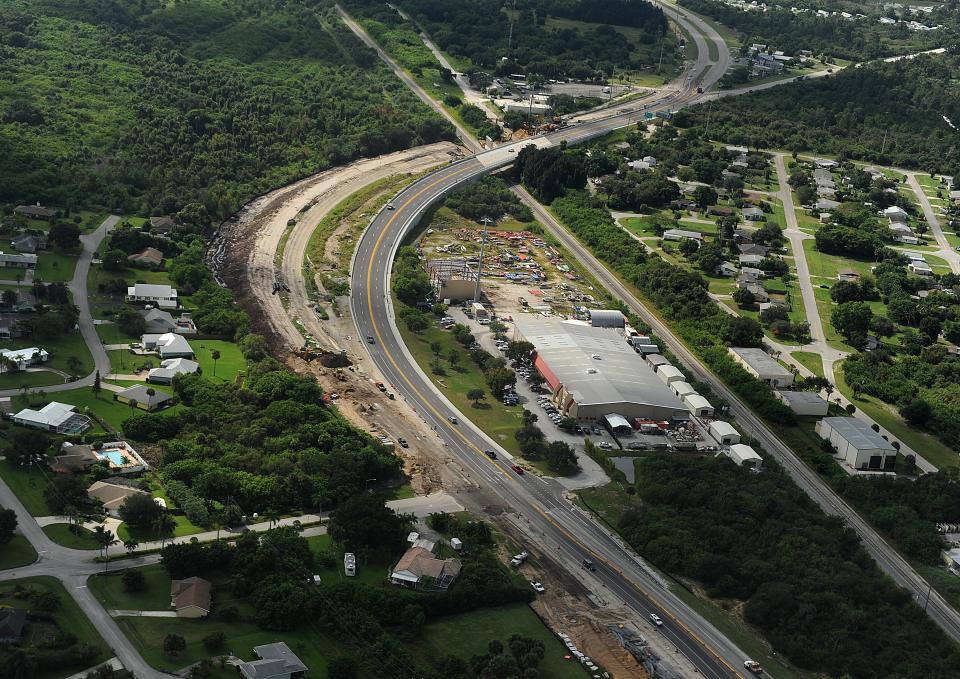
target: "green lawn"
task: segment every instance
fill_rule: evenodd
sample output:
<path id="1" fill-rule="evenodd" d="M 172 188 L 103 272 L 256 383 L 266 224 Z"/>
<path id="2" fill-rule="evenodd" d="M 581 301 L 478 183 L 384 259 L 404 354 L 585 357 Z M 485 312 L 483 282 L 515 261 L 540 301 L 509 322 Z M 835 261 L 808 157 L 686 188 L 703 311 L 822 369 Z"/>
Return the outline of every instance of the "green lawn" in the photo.
<path id="1" fill-rule="evenodd" d="M 48 486 L 48 478 L 52 473 L 47 470 L 42 471 L 35 467 L 20 467 L 7 460 L 0 460 L 0 476 L 16 495 L 27 510 L 33 516 L 47 516 L 52 513 L 43 496 L 43 490 Z"/>
<path id="2" fill-rule="evenodd" d="M 113 393 L 103 389 L 99 395 L 94 395 L 92 389 L 88 387 L 59 392 L 48 396 L 47 401 L 55 400 L 59 402 L 71 404 L 77 406 L 78 412 L 85 413 L 87 408 L 94 413 L 116 431 L 122 430 L 122 423 L 135 412 L 127 405 L 121 404 L 113 399 Z M 15 408 L 32 407 L 22 395 L 13 398 Z M 157 412 L 160 414 L 169 414 L 178 411 L 182 406 L 177 405 Z M 143 410 L 137 410 L 136 414 L 143 414 Z"/>
<path id="3" fill-rule="evenodd" d="M 823 362 L 819 354 L 812 352 L 799 351 L 791 353 L 791 356 L 815 375 L 820 377 L 824 376 Z"/>
<path id="4" fill-rule="evenodd" d="M 38 263 L 35 275 L 35 279 L 41 280 L 45 282 L 68 282 L 73 278 L 78 258 L 76 254 L 68 254 L 49 252 L 41 252 L 38 257 Z"/>
<path id="5" fill-rule="evenodd" d="M 235 343 L 219 340 L 189 340 L 196 355 L 196 359 L 201 367 L 203 377 L 214 382 L 233 382 L 239 374 L 246 370 L 246 362 L 239 348 Z M 214 350 L 221 352 L 214 371 L 214 362 L 211 355 Z"/>
<path id="6" fill-rule="evenodd" d="M 437 657 L 445 655 L 456 655 L 468 661 L 472 656 L 485 653 L 489 642 L 497 638 L 506 645 L 510 635 L 515 634 L 543 641 L 545 648 L 545 656 L 538 667 L 539 676 L 559 679 L 568 678 L 582 678 L 588 676 L 584 666 L 576 662 L 564 660 L 567 650 L 557 637 L 548 629 L 530 607 L 524 604 L 514 604 L 493 608 L 476 610 L 465 614 L 444 617 L 431 622 L 425 626 L 414 651 L 427 657 Z"/>
<path id="7" fill-rule="evenodd" d="M 108 355 L 113 373 L 120 374 L 130 374 L 138 371 L 144 368 L 148 369 L 152 368 L 159 367 L 161 361 L 158 356 L 142 355 L 133 354 L 129 349 L 120 349 L 118 350 L 108 350 Z"/>
<path id="8" fill-rule="evenodd" d="M 18 389 L 24 387 L 42 387 L 60 384 L 64 383 L 64 378 L 57 373 L 44 371 L 42 372 L 24 372 L 4 373 L 0 374 L 0 389 Z"/>
<path id="9" fill-rule="evenodd" d="M 16 349 L 34 347 L 41 347 L 50 354 L 50 359 L 43 365 L 80 376 L 84 376 L 90 373 L 94 368 L 93 360 L 79 331 L 74 331 L 52 339 L 19 339 L 0 343 L 0 349 Z M 0 388 L 16 388 L 20 386 L 22 374 L 18 373 L 7 373 L 0 376 Z M 73 369 L 71 357 L 75 357 L 79 361 Z M 57 383 L 63 382 L 59 378 Z"/>
<path id="10" fill-rule="evenodd" d="M 139 542 L 143 542 L 160 540 L 161 536 L 154 531 L 150 530 L 132 528 L 125 523 L 121 523 L 118 528 L 117 533 L 118 539 L 122 541 L 133 539 Z M 173 535 L 177 537 L 197 534 L 207 531 L 208 529 L 191 523 L 185 516 L 177 514 L 171 514 L 175 522 L 175 526 Z"/>
<path id="11" fill-rule="evenodd" d="M 942 443 L 934 436 L 912 429 L 906 424 L 893 407 L 872 396 L 864 395 L 857 399 L 853 398 L 853 391 L 845 381 L 842 368 L 842 362 L 834 365 L 837 389 L 848 399 L 881 426 L 914 450 L 920 455 L 939 468 L 957 467 L 958 463 L 958 456 L 956 452 Z"/>
<path id="12" fill-rule="evenodd" d="M 15 534 L 10 541 L 0 547 L 0 570 L 4 570 L 22 567 L 33 563 L 37 560 L 38 556 L 36 551 L 28 540 L 23 535 Z"/>
<path id="13" fill-rule="evenodd" d="M 837 280 L 837 273 L 840 269 L 849 268 L 863 275 L 870 274 L 871 268 L 877 263 L 851 259 L 819 252 L 815 248 L 815 241 L 811 239 L 806 239 L 803 244 L 806 257 L 811 276 L 815 285 L 822 283 L 830 285 Z"/>
<path id="14" fill-rule="evenodd" d="M 66 523 L 49 524 L 43 527 L 43 531 L 52 541 L 63 546 L 75 549 L 82 549 L 91 550 L 101 548 L 94 538 L 94 533 L 82 526 L 75 526 L 71 531 L 71 526 Z"/>
<path id="15" fill-rule="evenodd" d="M 87 582 L 89 589 L 106 609 L 135 610 L 168 610 L 170 605 L 170 578 L 162 564 L 153 564 L 136 569 L 144 574 L 146 586 L 143 592 L 126 592 L 122 582 L 122 571 L 114 571 L 107 574 L 99 574 L 90 577 Z"/>
<path id="16" fill-rule="evenodd" d="M 107 646 L 93 625 L 62 585 L 55 578 L 47 576 L 36 576 L 6 582 L 0 585 L 0 605 L 9 606 L 30 606 L 24 599 L 15 599 L 11 595 L 16 586 L 28 587 L 35 590 L 50 592 L 57 596 L 60 603 L 58 610 L 53 613 L 53 618 L 61 630 L 75 636 L 78 642 L 89 644 L 100 651 L 89 665 L 97 664 L 107 659 Z M 35 679 L 55 679 L 70 675 L 86 668 L 74 666 L 69 667 L 61 665 L 57 668 L 35 674 Z"/>
<path id="17" fill-rule="evenodd" d="M 332 541 L 329 535 L 320 535 L 306 538 L 312 551 L 316 554 L 323 552 L 333 552 L 336 557 L 336 563 L 331 567 L 317 567 L 315 572 L 325 583 L 340 582 L 355 582 L 373 585 L 386 585 L 388 571 L 399 557 L 383 560 L 367 562 L 358 562 L 355 576 L 345 576 L 343 569 L 343 553 Z"/>

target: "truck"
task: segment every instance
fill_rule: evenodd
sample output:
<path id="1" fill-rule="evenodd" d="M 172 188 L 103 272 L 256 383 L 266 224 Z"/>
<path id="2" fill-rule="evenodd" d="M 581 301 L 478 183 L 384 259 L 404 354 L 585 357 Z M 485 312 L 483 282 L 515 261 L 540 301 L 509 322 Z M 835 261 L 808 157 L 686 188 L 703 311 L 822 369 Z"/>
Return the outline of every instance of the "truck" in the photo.
<path id="1" fill-rule="evenodd" d="M 356 558 L 354 553 L 344 553 L 344 571 L 346 576 L 351 577 L 356 576 Z"/>
<path id="2" fill-rule="evenodd" d="M 513 556 L 510 562 L 511 566 L 518 567 L 525 562 L 525 561 L 529 556 L 528 552 L 524 550 L 517 554 Z"/>
<path id="3" fill-rule="evenodd" d="M 478 302 L 473 302 L 470 307 L 473 314 L 476 319 L 489 319 L 489 314 L 488 310 L 484 306 L 484 305 Z"/>

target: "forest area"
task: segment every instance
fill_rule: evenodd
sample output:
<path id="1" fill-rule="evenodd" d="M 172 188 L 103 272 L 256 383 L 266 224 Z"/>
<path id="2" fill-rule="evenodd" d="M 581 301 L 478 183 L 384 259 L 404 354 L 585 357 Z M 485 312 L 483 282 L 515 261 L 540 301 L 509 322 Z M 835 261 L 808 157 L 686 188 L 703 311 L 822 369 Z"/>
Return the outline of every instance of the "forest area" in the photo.
<path id="1" fill-rule="evenodd" d="M 960 133 L 953 127 L 960 118 L 960 88 L 954 79 L 960 65 L 960 58 L 954 55 L 937 55 L 848 69 L 831 76 L 751 93 L 748 106 L 740 97 L 725 98 L 678 112 L 674 122 L 679 127 L 697 127 L 707 137 L 752 147 L 829 154 L 837 157 L 948 174 L 960 174 Z"/>
<path id="2" fill-rule="evenodd" d="M 129 213 L 161 215 L 185 211 L 190 221 L 208 223 L 224 219 L 255 195 L 295 179 L 359 157 L 375 155 L 452 137 L 452 129 L 416 98 L 333 16 L 330 1 L 316 0 L 162 3 L 157 0 L 11 0 L 0 7 L 0 100 L 0 202 L 42 202 L 64 208 L 88 206 Z"/>

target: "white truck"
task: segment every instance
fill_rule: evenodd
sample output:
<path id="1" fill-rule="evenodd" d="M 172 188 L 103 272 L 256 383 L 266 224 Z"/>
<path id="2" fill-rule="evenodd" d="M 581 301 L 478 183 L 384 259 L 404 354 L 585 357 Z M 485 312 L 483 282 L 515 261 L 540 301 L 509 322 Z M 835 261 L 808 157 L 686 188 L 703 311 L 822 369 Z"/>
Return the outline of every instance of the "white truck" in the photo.
<path id="1" fill-rule="evenodd" d="M 514 567 L 518 567 L 525 562 L 525 561 L 529 556 L 528 552 L 525 550 L 513 556 L 510 563 Z"/>

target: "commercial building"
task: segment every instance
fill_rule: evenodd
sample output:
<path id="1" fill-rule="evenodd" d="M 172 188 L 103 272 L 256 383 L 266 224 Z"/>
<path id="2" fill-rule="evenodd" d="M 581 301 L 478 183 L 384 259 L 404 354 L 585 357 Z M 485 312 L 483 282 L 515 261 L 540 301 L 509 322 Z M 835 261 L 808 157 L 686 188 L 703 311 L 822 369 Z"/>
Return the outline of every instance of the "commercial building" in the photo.
<path id="1" fill-rule="evenodd" d="M 622 312 L 618 310 L 589 310 L 588 313 L 592 327 L 619 328 L 624 328 L 626 324 L 626 320 Z"/>
<path id="2" fill-rule="evenodd" d="M 761 467 L 763 461 L 761 456 L 751 447 L 744 444 L 737 443 L 729 446 L 726 450 L 726 454 L 739 466 L 745 466 L 758 471 Z"/>
<path id="3" fill-rule="evenodd" d="M 742 365 L 746 371 L 775 389 L 790 386 L 794 380 L 794 375 L 763 350 L 758 348 L 749 348 L 731 347 L 728 351 L 735 361 Z"/>
<path id="4" fill-rule="evenodd" d="M 154 304 L 162 308 L 176 308 L 178 305 L 178 299 L 177 290 L 168 285 L 138 283 L 127 289 L 126 301 L 137 303 L 145 303 Z"/>
<path id="5" fill-rule="evenodd" d="M 75 412 L 76 406 L 57 402 L 50 402 L 39 410 L 24 409 L 13 415 L 13 421 L 17 424 L 60 434 L 80 434 L 91 427 L 91 422 L 86 416 Z"/>
<path id="6" fill-rule="evenodd" d="M 254 647 L 253 652 L 259 659 L 254 661 L 242 662 L 237 665 L 237 672 L 245 679 L 302 679 L 306 674 L 308 668 L 283 641 Z"/>
<path id="7" fill-rule="evenodd" d="M 683 401 L 688 409 L 695 417 L 704 418 L 714 417 L 714 409 L 707 399 L 699 394 L 694 393 L 684 396 Z"/>
<path id="8" fill-rule="evenodd" d="M 730 445 L 740 443 L 740 434 L 729 422 L 718 420 L 710 423 L 709 428 L 710 433 L 721 445 Z"/>
<path id="9" fill-rule="evenodd" d="M 825 417 L 817 422 L 815 430 L 823 439 L 828 440 L 841 459 L 851 468 L 858 470 L 893 471 L 895 464 L 897 452 L 893 445 L 863 421 L 849 417 Z"/>
<path id="10" fill-rule="evenodd" d="M 637 419 L 667 420 L 688 418 L 687 409 L 628 343 L 620 329 L 593 327 L 582 322 L 553 319 L 518 317 L 515 323 L 520 334 L 535 347 L 534 364 L 544 377 L 555 401 L 563 413 L 582 422 L 598 422 L 607 414 L 618 414 L 630 421 Z"/>
<path id="11" fill-rule="evenodd" d="M 826 416 L 828 411 L 829 404 L 817 394 L 812 392 L 796 391 L 776 391 L 775 396 L 798 415 L 805 416 Z"/>

